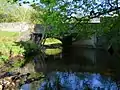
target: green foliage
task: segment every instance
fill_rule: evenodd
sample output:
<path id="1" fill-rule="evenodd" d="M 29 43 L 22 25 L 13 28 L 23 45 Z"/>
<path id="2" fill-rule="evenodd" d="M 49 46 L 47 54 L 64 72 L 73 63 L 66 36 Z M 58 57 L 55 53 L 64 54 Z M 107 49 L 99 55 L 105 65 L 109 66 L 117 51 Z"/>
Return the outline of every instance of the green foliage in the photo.
<path id="1" fill-rule="evenodd" d="M 104 18 L 102 22 L 101 23 L 100 28 L 101 26 L 99 33 L 100 31 L 101 35 L 105 37 L 107 42 L 105 43 L 111 43 L 116 47 L 114 48 L 119 48 L 120 42 L 120 26 L 119 28 L 120 24 L 120 16 L 116 17 L 108 17 Z"/>
<path id="2" fill-rule="evenodd" d="M 2 31 L 1 29 L 0 34 L 0 36 L 1 38 L 6 37 L 10 37 L 8 38 L 13 37 L 11 38 L 18 36 L 20 34 L 18 32 L 14 32 Z"/>
<path id="3" fill-rule="evenodd" d="M 24 49 L 24 55 L 27 59 L 27 57 L 31 57 L 41 52 L 39 52 L 40 50 L 39 46 L 35 43 L 33 41 L 29 40 L 30 41 L 24 41 L 26 42 L 23 41 L 17 42 L 17 46 L 18 45 Z"/>
<path id="4" fill-rule="evenodd" d="M 22 48 L 19 46 L 17 46 L 15 42 L 17 37 L 19 34 L 14 32 L 12 32 L 0 31 L 0 62 L 7 62 L 5 61 L 9 60 L 10 55 L 12 57 L 19 55 L 22 55 L 24 52 L 24 48 Z"/>
<path id="5" fill-rule="evenodd" d="M 56 4 L 57 0 L 41 0 L 40 2 L 45 4 L 48 5 L 52 4 Z"/>
<path id="6" fill-rule="evenodd" d="M 42 15 L 42 10 L 37 10 L 33 12 L 32 13 L 30 19 L 31 22 L 35 24 L 41 24 L 43 22 L 42 17 L 43 13 Z"/>
<path id="7" fill-rule="evenodd" d="M 12 66 L 15 67 L 19 67 L 24 64 L 24 60 L 16 60 L 13 64 Z"/>
<path id="8" fill-rule="evenodd" d="M 6 60 L 8 60 L 9 57 L 11 53 L 10 54 L 10 50 L 12 52 L 12 56 L 22 55 L 24 53 L 24 49 L 19 46 L 18 46 L 13 42 L 6 42 L 2 41 L 4 42 L 0 42 L 0 47 L 1 45 L 0 50 L 1 56 L 0 54 L 1 59 Z"/>
<path id="9" fill-rule="evenodd" d="M 106 12 L 109 10 L 111 10 L 110 5 L 113 5 L 112 9 L 113 7 L 114 9 L 117 5 L 117 0 L 115 3 L 114 0 L 113 0 L 108 4 L 102 1 L 99 3 L 95 0 L 81 0 L 83 1 L 75 0 L 54 0 L 41 0 L 40 2 L 45 5 L 45 8 L 42 8 L 38 6 L 35 5 L 37 4 L 32 5 L 35 11 L 31 16 L 31 18 L 30 20 L 34 23 L 39 23 L 45 25 L 45 27 L 51 26 L 53 28 L 45 28 L 46 32 L 47 35 L 50 36 L 55 37 L 53 36 L 58 36 L 58 37 L 62 35 L 63 37 L 66 33 L 67 35 L 76 32 L 74 33 L 78 33 L 76 37 L 83 38 L 89 38 L 94 34 L 96 33 L 99 37 L 99 35 L 102 36 L 102 35 L 106 37 L 108 41 L 109 42 L 113 43 L 117 43 L 120 42 L 119 39 L 119 16 L 118 18 L 112 17 L 109 18 L 104 16 L 110 14 Z M 90 17 L 94 17 L 94 15 L 99 16 L 99 13 L 104 13 L 103 14 L 104 18 L 103 20 L 102 18 L 102 23 L 99 25 L 92 25 L 88 24 L 90 19 Z M 113 15 L 117 13 L 118 10 L 116 8 L 116 10 L 113 14 Z M 0 17 L 4 17 L 3 13 Z M 2 8 L 0 11 L 3 11 Z M 12 17 L 10 16 L 11 18 L 9 19 L 12 19 Z M 108 6 L 107 8 L 105 7 Z M 98 13 L 96 13 L 97 11 Z M 26 14 L 25 16 L 27 16 Z M 112 16 L 111 14 L 110 16 Z M 17 20 L 16 18 L 15 20 Z"/>
<path id="10" fill-rule="evenodd" d="M 86 17 L 80 18 L 77 19 L 82 22 L 78 23 L 78 22 L 73 16 L 73 19 L 71 15 L 70 18 L 69 18 L 67 14 L 68 12 L 66 8 L 67 8 L 71 5 L 70 4 L 66 2 L 65 1 L 63 5 L 59 5 L 59 2 L 63 2 L 59 0 L 58 1 L 50 0 L 48 5 L 48 1 L 46 0 L 42 0 L 42 4 L 43 2 L 46 6 L 46 7 L 42 9 L 39 7 L 37 7 L 33 6 L 38 13 L 40 9 L 42 12 L 42 14 L 35 17 L 42 22 L 40 23 L 46 26 L 45 27 L 51 26 L 53 28 L 47 28 L 45 29 L 47 36 L 52 37 L 58 37 L 66 35 L 66 34 L 69 35 L 72 33 L 76 33 L 76 32 L 78 33 L 77 38 L 78 36 L 80 37 L 84 37 L 88 38 L 89 37 L 93 34 L 95 30 L 91 29 L 93 30 L 88 30 L 88 28 L 91 28 L 91 25 L 84 25 L 80 23 L 88 23 L 89 19 L 86 19 Z M 60 10 L 55 10 L 54 7 L 57 6 L 58 4 L 58 8 L 56 8 Z M 74 24 L 79 23 L 76 25 Z M 35 20 L 37 20 L 36 18 Z M 38 17 L 39 16 L 41 17 Z"/>
<path id="11" fill-rule="evenodd" d="M 57 44 L 62 44 L 62 43 L 59 39 L 53 38 L 46 38 L 45 40 L 44 38 L 42 44 L 46 45 L 50 46 L 48 45 Z"/>
<path id="12" fill-rule="evenodd" d="M 98 35 L 105 33 L 105 31 L 101 32 L 99 29 L 101 25 L 92 25 L 88 24 L 91 17 L 95 15 L 95 12 L 102 12 L 104 14 L 105 12 L 105 15 L 108 9 L 109 11 L 109 8 L 103 7 L 105 6 L 100 4 L 96 1 L 94 0 L 88 1 L 90 0 L 81 0 L 83 1 L 75 0 L 71 1 L 63 0 L 41 0 L 41 4 L 42 2 L 45 6 L 43 16 L 41 17 L 43 22 L 41 23 L 47 26 L 51 26 L 53 27 L 49 32 L 48 30 L 47 35 L 52 36 L 59 36 L 63 35 L 64 36 L 65 34 L 69 34 L 73 32 L 77 33 L 79 34 L 75 37 L 84 38 L 90 38 L 93 34 L 97 33 L 97 35 L 100 34 Z M 109 28 L 106 24 L 107 24 L 111 23 L 105 20 L 105 24 L 106 26 L 104 26 L 106 29 L 105 28 L 106 32 Z M 115 5 L 117 4 L 112 1 L 110 3 Z M 105 4 L 104 1 L 103 4 Z M 75 16 L 72 15 L 74 14 Z M 96 13 L 98 14 L 100 13 Z M 72 30 L 72 32 L 70 31 Z M 102 4 L 102 1 L 101 2 Z M 94 12 L 91 12 L 92 11 Z"/>
<path id="13" fill-rule="evenodd" d="M 0 35 L 1 33 L 0 38 L 0 64 L 3 64 L 7 62 L 13 62 L 12 66 L 17 67 L 18 67 L 25 64 L 27 60 L 28 56 L 29 58 L 37 54 L 38 52 L 39 54 L 39 49 L 38 45 L 31 41 L 25 41 L 27 42 L 19 41 L 21 42 L 16 42 L 16 38 L 17 39 L 19 34 L 18 33 L 10 32 L 0 31 L 1 32 Z M 29 60 L 30 62 L 30 59 Z"/>
<path id="14" fill-rule="evenodd" d="M 30 41 L 25 42 L 23 46 L 24 46 L 26 51 L 35 50 L 39 49 L 36 47 L 38 47 L 37 44 L 36 44 L 32 41 L 28 40 Z"/>
<path id="15" fill-rule="evenodd" d="M 0 63 L 3 62 L 7 61 L 9 58 L 8 56 L 4 55 L 0 55 Z"/>
<path id="16" fill-rule="evenodd" d="M 31 15 L 34 11 L 32 8 L 26 8 L 16 5 L 18 4 L 13 4 L 5 2 L 1 3 L 0 4 L 0 22 L 32 22 L 30 21 Z"/>
<path id="17" fill-rule="evenodd" d="M 42 22 L 41 17 L 42 17 L 42 13 L 40 9 L 38 10 L 40 11 L 33 10 L 38 6 L 36 6 L 33 4 L 31 5 L 35 7 L 33 8 L 32 7 L 30 8 L 25 8 L 21 6 L 20 6 L 16 3 L 14 2 L 15 0 L 12 1 L 10 0 L 7 1 L 11 1 L 9 3 L 5 1 L 0 1 L 0 22 L 24 22 L 31 23 L 40 24 Z"/>
<path id="18" fill-rule="evenodd" d="M 45 52 L 46 55 L 56 55 L 61 53 L 62 51 L 62 49 L 58 48 L 48 48 L 50 49 L 46 49 Z"/>
<path id="19" fill-rule="evenodd" d="M 0 3 L 6 3 L 4 2 L 8 3 L 11 3 L 12 4 L 17 2 L 19 0 L 0 0 Z"/>

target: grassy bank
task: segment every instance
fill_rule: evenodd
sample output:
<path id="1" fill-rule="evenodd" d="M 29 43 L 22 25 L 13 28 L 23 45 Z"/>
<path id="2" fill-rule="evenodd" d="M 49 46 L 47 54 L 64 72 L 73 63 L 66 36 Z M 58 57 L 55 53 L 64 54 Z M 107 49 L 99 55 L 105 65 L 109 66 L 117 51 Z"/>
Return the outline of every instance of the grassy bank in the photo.
<path id="1" fill-rule="evenodd" d="M 9 60 L 10 57 L 14 57 L 18 55 L 22 55 L 24 51 L 24 49 L 17 45 L 16 45 L 15 41 L 16 43 L 17 38 L 19 38 L 19 33 L 18 32 L 14 32 L 0 31 L 0 65 L 2 62 L 2 64 L 8 60 Z"/>
<path id="2" fill-rule="evenodd" d="M 12 38 L 18 36 L 20 34 L 17 32 L 12 32 L 4 31 L 0 31 L 0 37 L 11 37 Z"/>

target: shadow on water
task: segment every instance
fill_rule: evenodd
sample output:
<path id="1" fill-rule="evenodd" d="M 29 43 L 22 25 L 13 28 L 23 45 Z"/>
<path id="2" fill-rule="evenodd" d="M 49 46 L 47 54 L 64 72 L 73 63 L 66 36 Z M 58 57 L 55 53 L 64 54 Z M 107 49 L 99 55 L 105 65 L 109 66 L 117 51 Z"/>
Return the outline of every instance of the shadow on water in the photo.
<path id="1" fill-rule="evenodd" d="M 70 46 L 69 48 L 63 49 L 63 52 L 57 55 L 52 55 L 46 56 L 43 60 L 39 55 L 34 58 L 35 59 L 37 60 L 35 64 L 35 68 L 36 72 L 44 72 L 46 78 L 39 84 L 35 86 L 31 83 L 32 84 L 25 84 L 20 87 L 24 90 L 30 90 L 30 86 L 31 87 L 36 87 L 36 90 L 103 90 L 101 89 L 108 90 L 117 90 L 119 89 L 120 73 L 119 68 L 120 70 L 120 61 L 115 54 L 111 56 L 109 53 L 102 49 L 98 49 L 82 47 L 83 48 L 76 46 Z"/>
<path id="2" fill-rule="evenodd" d="M 32 42 L 24 42 L 22 41 L 17 43 L 17 44 L 23 46 L 25 50 L 25 56 L 26 60 L 23 66 L 27 63 L 28 63 L 28 59 L 30 61 L 28 57 L 33 56 L 32 58 L 33 60 L 31 61 L 35 64 L 30 66 L 29 70 L 33 65 L 34 67 L 35 71 L 39 73 L 43 72 L 45 77 L 32 78 L 28 78 L 28 80 L 24 81 L 23 85 L 20 88 L 23 90 L 116 90 L 120 89 L 119 87 L 120 75 L 120 61 L 116 54 L 111 55 L 106 51 L 103 49 L 98 49 L 86 47 L 82 47 L 71 45 L 73 43 L 65 43 L 63 44 L 63 48 L 61 53 L 54 55 L 45 55 L 39 50 L 38 49 L 37 45 Z M 71 46 L 64 46 L 65 44 L 69 45 Z M 33 82 L 36 81 L 38 82 Z M 71 42 L 71 38 L 70 41 Z"/>

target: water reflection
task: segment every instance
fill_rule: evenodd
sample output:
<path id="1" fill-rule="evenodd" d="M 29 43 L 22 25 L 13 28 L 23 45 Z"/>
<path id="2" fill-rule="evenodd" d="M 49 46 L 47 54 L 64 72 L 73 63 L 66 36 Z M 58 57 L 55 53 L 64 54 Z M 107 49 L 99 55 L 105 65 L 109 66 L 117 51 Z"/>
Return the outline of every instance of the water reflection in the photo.
<path id="1" fill-rule="evenodd" d="M 20 90 L 30 90 L 30 84 L 26 84 L 22 86 Z"/>
<path id="2" fill-rule="evenodd" d="M 39 56 L 39 55 L 35 57 L 35 68 L 36 72 L 43 72 L 46 76 L 46 78 L 42 81 L 40 81 L 38 85 L 34 84 L 34 88 L 37 87 L 36 89 L 31 89 L 30 88 L 33 84 L 27 84 L 27 86 L 26 85 L 26 84 L 21 87 L 22 89 L 23 90 L 116 90 L 120 89 L 118 86 L 117 82 L 112 79 L 114 79 L 118 81 L 120 80 L 120 70 L 119 72 L 120 66 L 120 60 L 114 55 L 110 56 L 106 51 L 101 49 L 85 48 L 71 47 L 69 47 L 65 49 L 63 47 L 63 51 L 61 54 L 55 55 L 49 55 L 44 59 Z M 29 89 L 24 89 L 27 88 L 25 87 L 29 87 Z M 70 72 L 65 72 L 68 71 Z"/>
<path id="3" fill-rule="evenodd" d="M 36 90 L 117 90 L 119 89 L 116 83 L 117 82 L 115 82 L 109 77 L 104 76 L 98 73 L 81 73 L 65 72 L 53 72 L 49 74 L 48 74 L 47 78 L 37 86 L 35 86 L 39 88 Z M 26 84 L 22 86 L 22 90 L 32 90 L 30 89 L 31 85 L 30 84 Z"/>

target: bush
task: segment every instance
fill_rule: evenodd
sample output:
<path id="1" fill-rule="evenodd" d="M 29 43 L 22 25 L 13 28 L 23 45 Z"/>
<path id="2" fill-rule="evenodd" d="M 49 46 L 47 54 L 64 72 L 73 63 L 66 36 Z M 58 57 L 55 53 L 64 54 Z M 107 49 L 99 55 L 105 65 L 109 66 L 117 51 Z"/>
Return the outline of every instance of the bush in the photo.
<path id="1" fill-rule="evenodd" d="M 31 14 L 35 11 L 33 9 L 29 8 L 25 8 L 16 4 L 12 4 L 5 2 L 4 3 L 0 3 L 0 22 L 30 22 Z"/>
<path id="2" fill-rule="evenodd" d="M 18 67 L 23 65 L 27 63 L 31 60 L 30 58 L 39 53 L 40 53 L 40 51 L 39 46 L 32 41 L 31 40 L 27 41 L 23 42 L 25 41 L 22 41 L 16 42 L 17 38 L 18 38 L 19 34 L 14 32 L 10 32 L 0 31 L 0 65 L 2 65 L 6 63 L 10 63 L 10 65 L 12 65 L 14 67 Z"/>

